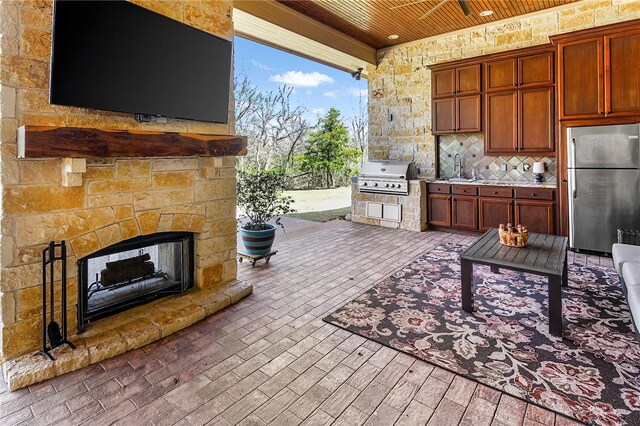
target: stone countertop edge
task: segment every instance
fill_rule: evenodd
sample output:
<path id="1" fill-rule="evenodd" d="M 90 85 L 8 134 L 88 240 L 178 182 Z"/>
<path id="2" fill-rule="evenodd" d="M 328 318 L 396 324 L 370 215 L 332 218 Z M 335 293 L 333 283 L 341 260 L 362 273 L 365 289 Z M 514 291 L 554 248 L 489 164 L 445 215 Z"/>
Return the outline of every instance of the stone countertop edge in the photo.
<path id="1" fill-rule="evenodd" d="M 512 181 L 486 180 L 479 180 L 471 182 L 462 182 L 442 180 L 434 178 L 418 177 L 418 178 L 410 180 L 411 183 L 417 183 L 421 181 L 428 183 L 433 183 L 457 185 L 487 186 L 497 186 L 518 187 L 541 188 L 546 188 L 557 189 L 557 182 L 540 182 L 542 183 L 526 181 L 528 182 Z M 359 178 L 356 176 L 352 176 L 351 181 L 355 184 Z"/>
<path id="2" fill-rule="evenodd" d="M 420 177 L 410 182 L 424 181 L 427 183 L 435 183 L 442 184 L 461 185 L 484 186 L 498 186 L 517 187 L 540 188 L 547 188 L 556 189 L 557 185 L 556 182 L 531 182 L 509 181 L 487 180 L 479 180 L 471 182 L 462 182 L 442 180 L 434 178 L 425 178 Z"/>

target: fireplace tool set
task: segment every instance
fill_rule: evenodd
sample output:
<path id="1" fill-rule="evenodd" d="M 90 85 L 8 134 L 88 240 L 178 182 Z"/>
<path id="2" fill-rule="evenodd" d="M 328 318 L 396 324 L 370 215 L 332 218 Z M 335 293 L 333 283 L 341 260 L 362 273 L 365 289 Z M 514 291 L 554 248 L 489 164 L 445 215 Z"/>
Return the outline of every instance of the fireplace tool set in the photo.
<path id="1" fill-rule="evenodd" d="M 75 350 L 75 346 L 67 339 L 67 313 L 66 244 L 64 240 L 56 244 L 53 240 L 49 243 L 48 247 L 43 250 L 42 257 L 42 305 L 43 311 L 42 334 L 42 349 L 39 353 L 46 355 L 51 361 L 55 360 L 50 351 L 59 346 L 66 344 Z M 61 278 L 60 282 L 61 288 L 61 314 L 60 325 L 55 318 L 55 278 L 54 269 L 56 261 L 61 261 Z M 59 255 L 56 256 L 56 250 L 58 247 Z M 49 322 L 47 322 L 47 314 L 49 314 Z"/>

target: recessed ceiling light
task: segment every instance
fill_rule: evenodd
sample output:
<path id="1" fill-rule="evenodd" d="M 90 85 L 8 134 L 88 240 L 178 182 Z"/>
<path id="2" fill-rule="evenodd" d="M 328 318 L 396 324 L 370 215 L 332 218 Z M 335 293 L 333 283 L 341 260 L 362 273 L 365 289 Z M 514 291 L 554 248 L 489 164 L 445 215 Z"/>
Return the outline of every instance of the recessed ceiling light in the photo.
<path id="1" fill-rule="evenodd" d="M 489 16 L 493 14 L 494 12 L 491 10 L 486 10 L 481 12 L 480 11 L 479 15 L 485 17 L 485 16 Z"/>
<path id="2" fill-rule="evenodd" d="M 392 40 L 398 39 L 399 37 L 399 35 L 395 34 L 391 34 L 393 35 L 389 35 L 388 38 Z"/>

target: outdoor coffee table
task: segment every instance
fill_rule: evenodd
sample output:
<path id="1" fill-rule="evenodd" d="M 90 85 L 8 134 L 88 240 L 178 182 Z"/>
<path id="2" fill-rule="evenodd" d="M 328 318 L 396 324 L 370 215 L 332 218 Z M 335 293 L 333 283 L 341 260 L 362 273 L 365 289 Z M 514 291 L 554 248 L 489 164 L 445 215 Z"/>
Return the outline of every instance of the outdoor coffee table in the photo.
<path id="1" fill-rule="evenodd" d="M 493 272 L 499 272 L 500 268 L 508 269 L 547 277 L 549 285 L 549 330 L 552 335 L 562 336 L 562 308 L 561 287 L 567 287 L 567 238 L 560 236 L 530 233 L 527 247 L 517 248 L 505 246 L 500 243 L 497 229 L 490 229 L 461 254 L 462 308 L 467 312 L 473 312 L 473 264 L 490 265 Z"/>

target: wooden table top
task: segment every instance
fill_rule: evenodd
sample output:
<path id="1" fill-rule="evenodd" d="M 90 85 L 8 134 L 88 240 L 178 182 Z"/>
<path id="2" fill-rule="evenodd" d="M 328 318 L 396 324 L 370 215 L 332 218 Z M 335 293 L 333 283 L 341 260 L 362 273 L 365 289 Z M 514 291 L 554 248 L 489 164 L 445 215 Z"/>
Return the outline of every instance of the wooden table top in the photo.
<path id="1" fill-rule="evenodd" d="M 561 275 L 565 261 L 568 241 L 566 237 L 553 235 L 530 233 L 527 247 L 519 248 L 505 246 L 500 243 L 497 229 L 493 228 L 485 233 L 461 254 L 461 259 L 481 263 L 514 269 L 518 269 L 546 275 Z"/>

